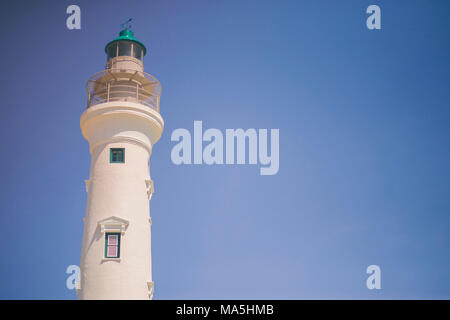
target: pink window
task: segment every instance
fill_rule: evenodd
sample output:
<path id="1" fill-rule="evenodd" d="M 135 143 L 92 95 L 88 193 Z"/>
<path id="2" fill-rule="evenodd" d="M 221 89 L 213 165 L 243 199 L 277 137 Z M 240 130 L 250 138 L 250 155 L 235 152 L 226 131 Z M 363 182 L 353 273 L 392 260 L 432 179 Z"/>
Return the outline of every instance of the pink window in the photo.
<path id="1" fill-rule="evenodd" d="M 105 236 L 105 257 L 108 258 L 119 258 L 120 256 L 120 234 L 118 233 L 110 234 L 112 233 L 106 233 Z"/>
<path id="2" fill-rule="evenodd" d="M 118 235 L 109 235 L 108 238 L 108 245 L 118 245 Z"/>
<path id="3" fill-rule="evenodd" d="M 118 247 L 116 246 L 108 246 L 107 251 L 107 256 L 110 257 L 117 257 L 118 249 Z"/>

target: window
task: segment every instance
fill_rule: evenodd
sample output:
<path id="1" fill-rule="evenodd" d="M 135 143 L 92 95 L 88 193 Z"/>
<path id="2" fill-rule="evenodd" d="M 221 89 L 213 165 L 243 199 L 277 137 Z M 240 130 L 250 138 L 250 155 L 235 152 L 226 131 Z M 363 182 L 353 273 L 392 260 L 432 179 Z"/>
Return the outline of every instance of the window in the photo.
<path id="1" fill-rule="evenodd" d="M 118 56 L 131 56 L 131 48 L 132 42 L 130 41 L 119 41 L 118 44 L 119 47 Z"/>
<path id="2" fill-rule="evenodd" d="M 125 149 L 123 148 L 111 148 L 110 151 L 110 163 L 124 163 L 125 161 L 125 157 L 124 152 L 125 154 Z"/>
<path id="3" fill-rule="evenodd" d="M 105 258 L 120 258 L 120 233 L 105 233 Z"/>
<path id="4" fill-rule="evenodd" d="M 143 51 L 141 46 L 135 43 L 133 45 L 133 57 L 139 60 L 142 60 L 142 51 Z"/>
<path id="5" fill-rule="evenodd" d="M 110 45 L 107 49 L 107 60 L 111 60 L 109 59 L 113 58 L 117 56 L 117 43 L 114 43 Z"/>

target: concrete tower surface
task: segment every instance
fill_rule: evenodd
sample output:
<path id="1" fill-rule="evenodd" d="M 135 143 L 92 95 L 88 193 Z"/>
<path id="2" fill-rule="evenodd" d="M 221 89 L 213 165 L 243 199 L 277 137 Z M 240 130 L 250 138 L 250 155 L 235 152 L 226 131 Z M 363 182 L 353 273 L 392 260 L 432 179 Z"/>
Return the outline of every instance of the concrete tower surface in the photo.
<path id="1" fill-rule="evenodd" d="M 128 28 L 124 28 L 118 37 L 106 45 L 107 62 L 104 70 L 92 76 L 87 83 L 87 108 L 81 116 L 80 123 L 82 134 L 89 143 L 91 156 L 90 177 L 86 182 L 87 202 L 80 267 L 80 281 L 77 293 L 79 299 L 153 299 L 153 287 L 151 264 L 151 223 L 149 203 L 154 190 L 153 183 L 150 176 L 150 158 L 154 144 L 159 140 L 163 130 L 164 123 L 159 111 L 160 83 L 152 76 L 144 72 L 143 58 L 146 53 L 146 47 L 134 37 L 133 32 Z"/>

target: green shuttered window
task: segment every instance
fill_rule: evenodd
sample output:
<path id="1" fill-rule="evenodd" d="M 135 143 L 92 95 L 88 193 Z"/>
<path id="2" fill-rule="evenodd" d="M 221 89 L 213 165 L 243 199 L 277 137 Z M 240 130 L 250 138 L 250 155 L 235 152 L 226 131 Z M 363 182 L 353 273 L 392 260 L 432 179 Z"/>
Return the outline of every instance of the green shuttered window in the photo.
<path id="1" fill-rule="evenodd" d="M 124 163 L 125 161 L 125 149 L 123 148 L 111 148 L 110 151 L 110 163 Z"/>

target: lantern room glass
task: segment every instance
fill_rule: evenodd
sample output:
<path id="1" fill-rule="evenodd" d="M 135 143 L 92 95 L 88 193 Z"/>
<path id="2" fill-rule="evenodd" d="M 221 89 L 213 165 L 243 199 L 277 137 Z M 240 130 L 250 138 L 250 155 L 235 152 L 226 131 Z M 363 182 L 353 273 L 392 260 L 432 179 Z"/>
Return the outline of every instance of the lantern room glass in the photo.
<path id="1" fill-rule="evenodd" d="M 143 49 L 139 44 L 135 43 L 133 43 L 133 57 L 137 59 L 142 61 L 143 59 Z"/>
<path id="2" fill-rule="evenodd" d="M 128 41 L 119 41 L 118 44 L 119 49 L 118 56 L 131 56 L 132 48 L 132 42 Z"/>
<path id="3" fill-rule="evenodd" d="M 111 60 L 109 59 L 113 58 L 117 56 L 117 43 L 114 43 L 110 45 L 107 50 L 107 60 Z"/>
<path id="4" fill-rule="evenodd" d="M 144 50 L 142 46 L 137 43 L 130 41 L 118 41 L 108 46 L 107 51 L 107 60 L 109 60 L 117 56 L 130 56 L 135 58 L 141 61 L 143 60 L 143 54 Z"/>

